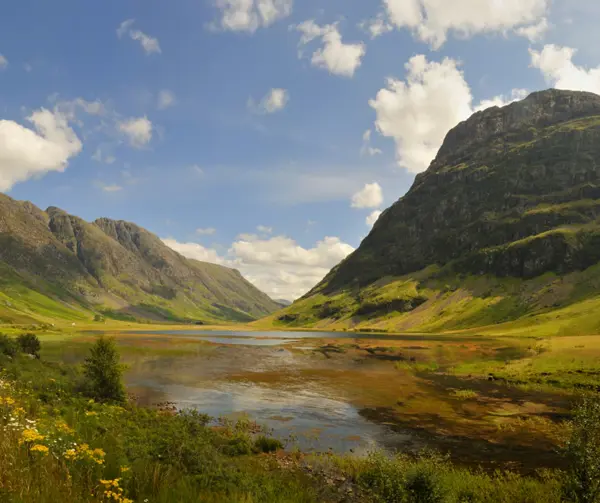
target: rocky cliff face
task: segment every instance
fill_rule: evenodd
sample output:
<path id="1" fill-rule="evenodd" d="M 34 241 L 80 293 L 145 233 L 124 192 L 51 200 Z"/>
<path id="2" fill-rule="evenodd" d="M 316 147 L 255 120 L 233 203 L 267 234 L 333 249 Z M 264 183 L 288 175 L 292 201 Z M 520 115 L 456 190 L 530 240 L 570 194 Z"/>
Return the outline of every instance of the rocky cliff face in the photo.
<path id="1" fill-rule="evenodd" d="M 27 202 L 20 202 L 0 194 L 0 269 L 10 272 L 13 282 L 21 282 L 36 291 L 68 303 L 74 307 L 112 313 L 118 316 L 179 321 L 249 320 L 272 312 L 280 306 L 244 279 L 238 271 L 185 258 L 166 246 L 158 237 L 132 223 L 102 219 L 90 223 L 52 206 L 45 212 Z"/>
<path id="2" fill-rule="evenodd" d="M 551 90 L 532 94 L 524 100 L 501 108 L 496 107 L 477 113 L 451 130 L 427 171 L 418 175 L 408 193 L 385 211 L 356 251 L 330 272 L 323 281 L 298 302 L 283 312 L 276 321 L 286 324 L 311 325 L 334 322 L 346 327 L 362 326 L 368 322 L 384 327 L 386 319 L 412 320 L 393 325 L 398 328 L 431 326 L 431 320 L 438 320 L 437 326 L 471 326 L 486 320 L 494 323 L 546 306 L 539 298 L 551 298 L 545 293 L 531 293 L 542 285 L 598 264 L 600 259 L 600 96 L 588 93 Z M 476 289 L 465 289 L 469 277 L 484 278 Z M 589 282 L 585 295 L 600 289 L 595 278 Z M 510 307 L 503 310 L 491 307 L 499 298 Z M 507 298 L 507 284 L 522 285 Z M 567 299 L 554 296 L 551 305 L 555 307 Z M 560 290 L 567 296 L 574 288 Z M 529 291 L 527 298 L 521 298 L 521 291 Z M 547 285 L 548 291 L 559 291 Z"/>
<path id="3" fill-rule="evenodd" d="M 600 209 L 600 97 L 593 94 L 551 90 L 532 94 L 523 101 L 501 108 L 495 107 L 478 113 L 449 132 L 438 155 L 427 171 L 419 175 L 406 195 L 384 212 L 358 250 L 336 268 L 316 290 L 330 292 L 353 285 L 363 287 L 384 276 L 397 276 L 416 271 L 432 264 L 443 265 L 455 260 L 457 270 L 529 277 L 551 270 L 561 272 L 588 267 L 600 259 L 596 223 Z"/>

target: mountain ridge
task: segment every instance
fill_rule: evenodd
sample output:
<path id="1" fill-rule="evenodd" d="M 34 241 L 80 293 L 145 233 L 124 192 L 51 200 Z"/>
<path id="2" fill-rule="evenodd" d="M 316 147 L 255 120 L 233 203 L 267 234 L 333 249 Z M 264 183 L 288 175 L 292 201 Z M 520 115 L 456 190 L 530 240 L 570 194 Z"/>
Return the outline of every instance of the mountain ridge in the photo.
<path id="1" fill-rule="evenodd" d="M 186 258 L 165 245 L 158 237 L 133 223 L 102 218 L 90 223 L 53 206 L 44 211 L 29 202 L 18 201 L 0 193 L 0 265 L 13 283 L 4 285 L 5 309 L 0 311 L 0 318 L 11 319 L 20 316 L 11 314 L 6 302 L 15 307 L 19 288 L 47 296 L 48 303 L 68 305 L 74 316 L 89 316 L 88 312 L 121 319 L 162 320 L 184 322 L 250 321 L 278 309 L 279 305 L 244 279 L 238 271 L 214 264 L 205 263 Z M 35 318 L 37 309 L 29 309 L 26 302 L 21 305 L 24 312 Z"/>
<path id="2" fill-rule="evenodd" d="M 576 299 L 567 292 L 555 296 L 551 306 L 536 304 L 535 295 L 544 296 L 537 289 L 551 288 L 558 281 L 569 283 L 570 292 L 578 288 L 570 283 L 572 276 L 586 270 L 595 285 L 595 267 L 600 260 L 600 96 L 590 93 L 549 90 L 531 94 L 522 101 L 478 112 L 452 129 L 428 169 L 418 175 L 409 191 L 382 214 L 356 251 L 335 267 L 320 283 L 293 305 L 270 321 L 281 325 L 353 328 L 372 327 L 419 330 L 432 325 L 431 320 L 443 318 L 448 322 L 432 323 L 438 329 L 470 328 L 489 319 L 495 324 L 512 321 L 573 303 Z M 459 310 L 462 304 L 477 304 L 481 320 L 458 320 L 447 313 L 440 316 L 438 306 L 445 303 L 445 311 Z M 513 306 L 500 317 L 493 313 L 495 302 Z M 523 290 L 531 290 L 531 298 L 524 298 L 510 285 L 516 281 Z M 486 290 L 465 285 L 483 282 Z M 594 286 L 590 295 L 600 293 L 600 287 Z"/>

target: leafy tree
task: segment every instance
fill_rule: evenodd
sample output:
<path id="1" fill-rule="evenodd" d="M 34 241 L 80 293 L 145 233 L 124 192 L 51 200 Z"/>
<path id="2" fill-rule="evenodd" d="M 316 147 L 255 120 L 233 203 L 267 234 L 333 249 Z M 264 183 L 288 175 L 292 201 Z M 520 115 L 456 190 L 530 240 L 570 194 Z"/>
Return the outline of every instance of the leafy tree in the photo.
<path id="1" fill-rule="evenodd" d="M 10 357 L 14 357 L 18 353 L 19 349 L 18 345 L 14 339 L 4 334 L 0 334 L 0 355 L 3 354 Z"/>
<path id="2" fill-rule="evenodd" d="M 20 334 L 17 339 L 17 342 L 20 347 L 22 352 L 28 354 L 34 355 L 38 358 L 40 357 L 40 353 L 41 345 L 39 338 L 35 334 L 31 333 L 27 333 L 25 334 Z"/>
<path id="3" fill-rule="evenodd" d="M 575 503 L 600 503 L 600 400 L 586 397 L 576 408 L 572 428 L 572 435 L 565 448 L 565 452 L 568 463 L 568 469 L 564 486 L 564 494 L 565 500 Z"/>
<path id="4" fill-rule="evenodd" d="M 85 387 L 88 394 L 99 401 L 108 401 L 125 402 L 125 390 L 122 382 L 123 366 L 119 363 L 120 357 L 114 339 L 108 338 L 101 336 L 91 348 L 90 353 L 84 364 Z"/>

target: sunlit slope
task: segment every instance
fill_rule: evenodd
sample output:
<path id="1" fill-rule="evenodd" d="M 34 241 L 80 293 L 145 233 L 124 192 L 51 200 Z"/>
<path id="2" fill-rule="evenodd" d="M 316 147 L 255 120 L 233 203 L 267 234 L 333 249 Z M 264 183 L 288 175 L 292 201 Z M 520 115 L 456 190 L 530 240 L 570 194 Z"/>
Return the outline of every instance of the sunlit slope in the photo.
<path id="1" fill-rule="evenodd" d="M 384 212 L 357 250 L 334 269 L 313 290 L 290 307 L 269 319 L 275 325 L 427 331 L 482 329 L 489 331 L 529 330 L 538 333 L 600 333 L 594 311 L 600 292 L 597 265 L 600 259 L 600 96 L 589 93 L 551 90 L 533 94 L 526 99 L 503 108 L 495 107 L 478 113 L 449 132 L 438 155 L 427 171 L 419 175 L 407 194 Z"/>

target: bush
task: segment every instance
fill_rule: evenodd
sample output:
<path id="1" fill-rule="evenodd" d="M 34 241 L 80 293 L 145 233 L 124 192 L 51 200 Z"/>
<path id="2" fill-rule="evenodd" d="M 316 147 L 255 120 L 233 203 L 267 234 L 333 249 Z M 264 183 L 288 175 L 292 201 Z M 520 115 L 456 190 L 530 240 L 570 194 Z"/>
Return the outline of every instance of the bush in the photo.
<path id="1" fill-rule="evenodd" d="M 600 403 L 599 399 L 585 398 L 576 408 L 572 425 L 573 429 L 571 437 L 566 446 L 565 453 L 569 467 L 564 485 L 564 494 L 565 500 L 575 503 L 595 503 L 600 502 Z"/>
<path id="2" fill-rule="evenodd" d="M 283 443 L 277 439 L 261 435 L 255 440 L 254 445 L 254 449 L 256 452 L 269 453 L 279 450 L 283 449 Z"/>
<path id="3" fill-rule="evenodd" d="M 4 334 L 0 334 L 0 355 L 2 354 L 7 356 L 12 357 L 16 356 L 19 351 L 18 343 L 12 338 Z"/>
<path id="4" fill-rule="evenodd" d="M 40 354 L 41 344 L 39 339 L 34 333 L 30 333 L 18 335 L 17 342 L 22 352 L 28 354 L 34 355 L 38 358 L 40 357 L 39 352 Z"/>
<path id="5" fill-rule="evenodd" d="M 114 340 L 101 336 L 92 347 L 90 350 L 90 356 L 86 359 L 84 364 L 85 390 L 91 397 L 102 402 L 110 401 L 121 402 L 125 402 L 125 390 L 122 382 L 123 366 L 119 364 L 120 357 Z"/>

